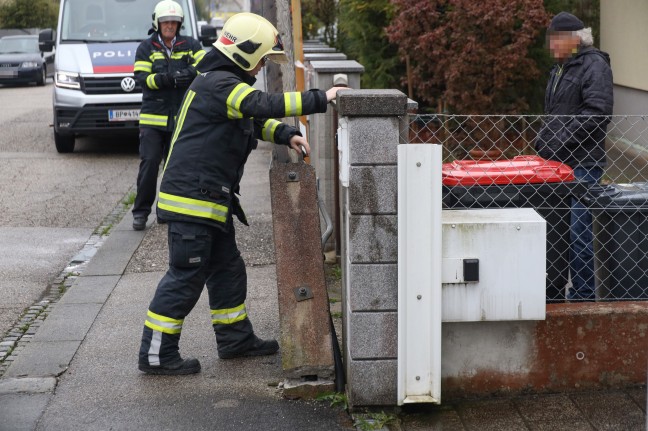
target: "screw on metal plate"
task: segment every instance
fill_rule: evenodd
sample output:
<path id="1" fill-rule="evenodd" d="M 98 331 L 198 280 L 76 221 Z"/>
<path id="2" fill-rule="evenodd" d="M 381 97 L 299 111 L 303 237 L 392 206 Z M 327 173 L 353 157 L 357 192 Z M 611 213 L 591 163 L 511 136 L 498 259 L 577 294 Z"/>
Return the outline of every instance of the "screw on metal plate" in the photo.
<path id="1" fill-rule="evenodd" d="M 291 171 L 287 173 L 287 180 L 288 182 L 292 182 L 299 181 L 299 177 L 297 172 Z"/>
<path id="2" fill-rule="evenodd" d="M 294 293 L 297 301 L 301 301 L 314 298 L 311 289 L 307 286 L 302 286 L 294 289 Z"/>

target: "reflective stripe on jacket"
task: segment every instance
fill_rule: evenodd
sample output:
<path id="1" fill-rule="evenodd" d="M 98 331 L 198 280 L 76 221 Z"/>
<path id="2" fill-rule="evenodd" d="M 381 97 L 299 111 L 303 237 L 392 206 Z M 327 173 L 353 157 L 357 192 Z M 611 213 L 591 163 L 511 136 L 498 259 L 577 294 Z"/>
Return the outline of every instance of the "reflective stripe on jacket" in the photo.
<path id="1" fill-rule="evenodd" d="M 246 224 L 245 217 L 236 196 L 246 160 L 259 139 L 287 146 L 292 136 L 300 133 L 296 128 L 271 118 L 325 112 L 327 107 L 326 94 L 319 90 L 272 94 L 260 91 L 252 87 L 255 79 L 234 65 L 217 51 L 213 49 L 207 56 L 222 56 L 214 62 L 220 66 L 205 70 L 201 63 L 201 74 L 194 80 L 186 94 L 180 109 L 161 183 L 158 204 L 158 216 L 169 221 L 191 221 L 218 226 L 226 230 L 232 215 L 236 215 Z"/>
<path id="2" fill-rule="evenodd" d="M 192 38 L 178 35 L 172 48 L 171 56 L 168 55 L 166 49 L 161 45 L 156 31 L 150 38 L 142 42 L 137 48 L 134 66 L 134 75 L 143 90 L 140 118 L 140 126 L 158 128 L 169 131 L 173 129 L 175 122 L 175 117 L 186 88 L 177 88 L 165 85 L 162 75 L 185 69 L 190 65 L 195 66 L 203 57 L 205 53 L 198 41 Z"/>

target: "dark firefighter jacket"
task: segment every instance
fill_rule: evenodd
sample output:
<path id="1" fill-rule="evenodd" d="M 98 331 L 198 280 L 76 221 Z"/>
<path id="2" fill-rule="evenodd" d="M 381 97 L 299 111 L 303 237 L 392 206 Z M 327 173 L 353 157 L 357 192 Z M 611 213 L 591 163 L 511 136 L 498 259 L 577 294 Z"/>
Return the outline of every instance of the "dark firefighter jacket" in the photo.
<path id="1" fill-rule="evenodd" d="M 176 88 L 173 83 L 165 84 L 162 75 L 185 69 L 190 65 L 195 65 L 201 60 L 205 53 L 198 41 L 192 38 L 178 35 L 172 49 L 171 58 L 158 39 L 158 33 L 154 32 L 151 37 L 140 44 L 136 52 L 134 68 L 134 76 L 139 83 L 143 92 L 139 126 L 157 128 L 167 131 L 172 131 L 174 126 L 174 120 L 185 92 L 187 88 Z"/>
<path id="2" fill-rule="evenodd" d="M 564 64 L 556 64 L 551 71 L 545 95 L 545 121 L 538 134 L 536 149 L 541 157 L 562 162 L 572 167 L 606 166 L 605 141 L 606 129 L 613 111 L 613 88 L 612 73 L 608 54 L 591 47 L 585 47 Z"/>
<path id="3" fill-rule="evenodd" d="M 287 146 L 292 136 L 301 135 L 297 129 L 272 118 L 305 115 L 326 111 L 327 105 L 326 94 L 319 90 L 271 94 L 260 91 L 252 87 L 256 79 L 241 69 L 216 49 L 209 52 L 202 61 L 200 67 L 201 72 L 192 83 L 185 96 L 179 112 L 168 158 L 165 165 L 158 200 L 158 217 L 170 221 L 187 221 L 207 224 L 228 230 L 233 213 L 246 225 L 245 217 L 236 197 L 246 161 L 250 153 L 256 146 L 259 139 Z"/>

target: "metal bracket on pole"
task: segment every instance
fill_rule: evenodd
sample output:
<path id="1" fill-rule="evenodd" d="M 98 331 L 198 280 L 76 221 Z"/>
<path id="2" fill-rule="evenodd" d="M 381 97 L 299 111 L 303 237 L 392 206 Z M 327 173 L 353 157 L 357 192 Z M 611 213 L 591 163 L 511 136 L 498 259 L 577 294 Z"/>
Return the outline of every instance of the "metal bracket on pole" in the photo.
<path id="1" fill-rule="evenodd" d="M 293 290 L 297 301 L 302 301 L 313 298 L 313 294 L 311 290 L 308 286 L 300 286 L 302 287 L 298 287 Z"/>

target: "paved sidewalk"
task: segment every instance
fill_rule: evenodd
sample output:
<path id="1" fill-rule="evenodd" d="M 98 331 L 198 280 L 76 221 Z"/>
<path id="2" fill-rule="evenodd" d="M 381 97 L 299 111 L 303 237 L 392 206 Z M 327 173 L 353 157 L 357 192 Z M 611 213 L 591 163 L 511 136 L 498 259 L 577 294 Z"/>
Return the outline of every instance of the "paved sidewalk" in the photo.
<path id="1" fill-rule="evenodd" d="M 349 416 L 341 409 L 331 409 L 326 403 L 314 401 L 289 401 L 282 398 L 278 386 L 283 380 L 280 355 L 224 361 L 217 358 L 206 293 L 185 322 L 180 346 L 182 355 L 199 357 L 203 368 L 198 375 L 175 377 L 149 376 L 137 371 L 137 356 L 145 314 L 158 282 L 164 274 L 167 260 L 166 227 L 152 222 L 145 232 L 136 232 L 131 229 L 132 218 L 129 212 L 110 235 L 75 283 L 53 307 L 34 337 L 6 371 L 0 383 L 0 430 L 130 430 L 134 429 L 179 430 L 336 430 L 353 429 Z M 248 310 L 257 333 L 263 337 L 278 337 L 277 297 L 268 178 L 271 145 L 262 143 L 247 164 L 246 179 L 242 185 L 244 206 L 253 227 L 238 226 L 240 248 L 248 265 Z"/>

